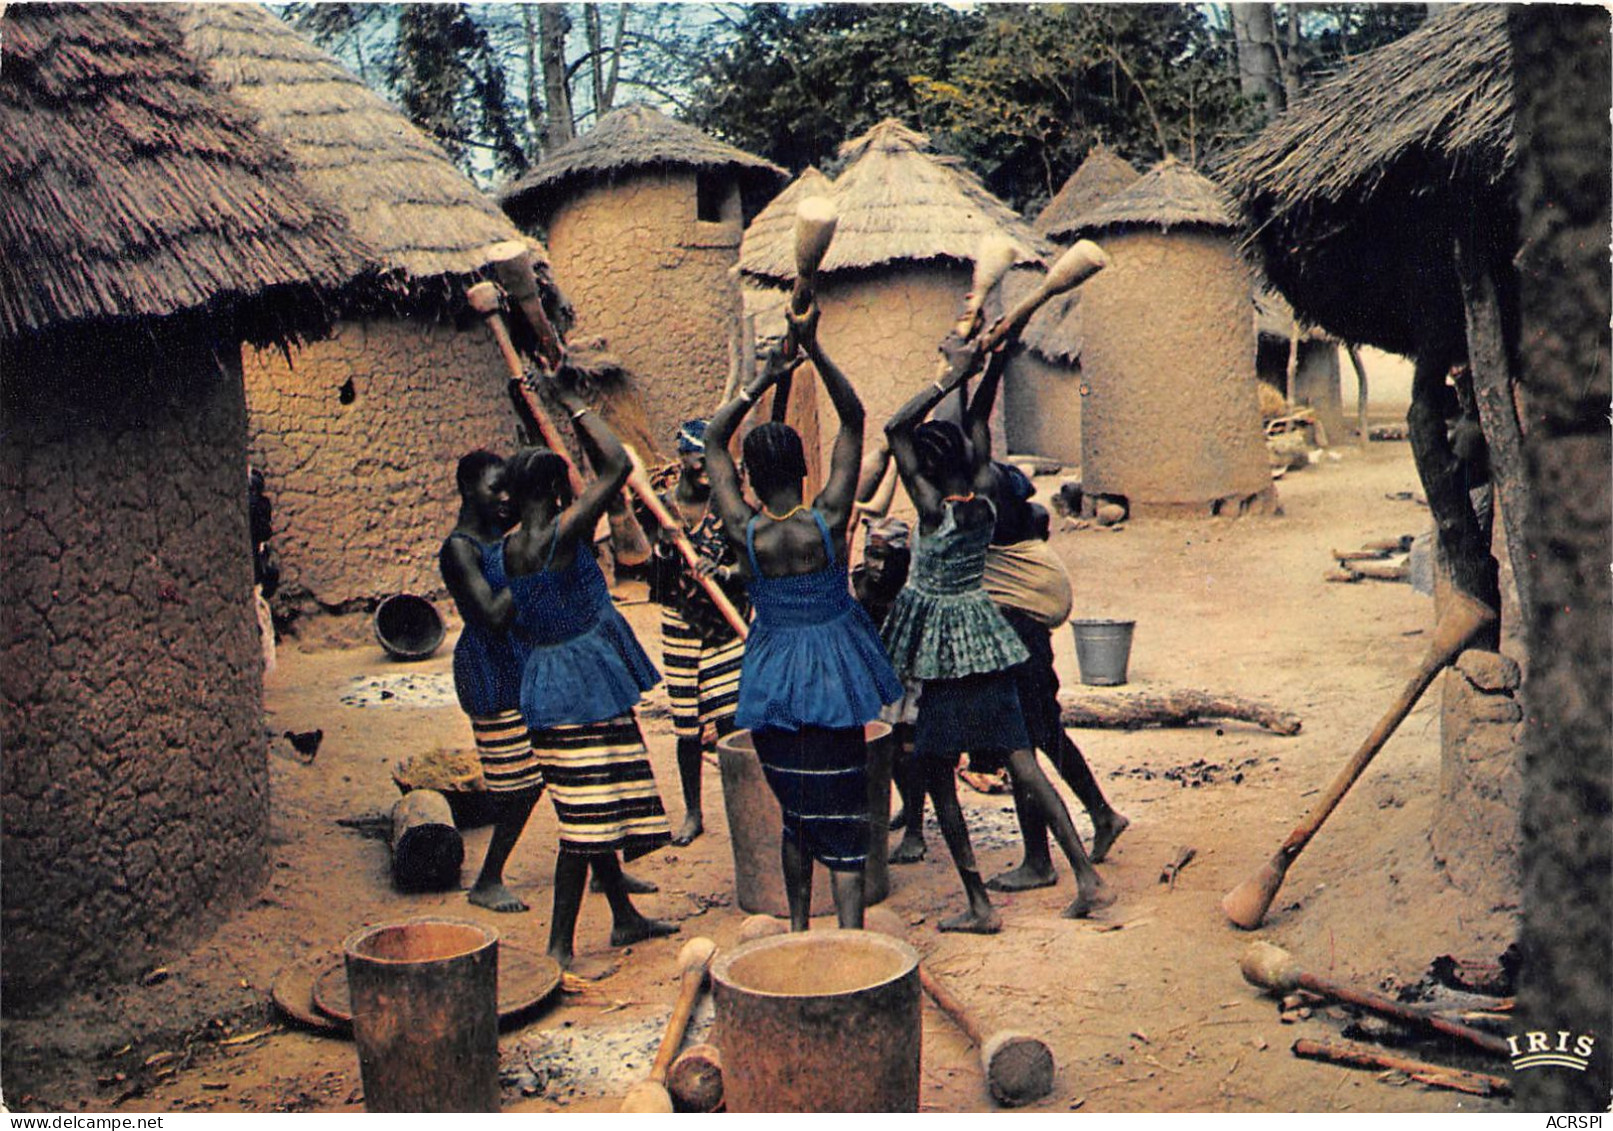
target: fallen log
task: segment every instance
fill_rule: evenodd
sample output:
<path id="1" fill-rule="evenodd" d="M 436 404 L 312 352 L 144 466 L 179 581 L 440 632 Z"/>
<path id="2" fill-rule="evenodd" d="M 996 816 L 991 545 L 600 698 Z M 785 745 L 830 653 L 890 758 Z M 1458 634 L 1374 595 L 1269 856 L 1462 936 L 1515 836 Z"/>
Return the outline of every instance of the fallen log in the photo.
<path id="1" fill-rule="evenodd" d="M 1348 1042 L 1335 1042 L 1298 1039 L 1291 1048 L 1295 1056 L 1355 1067 L 1398 1071 L 1417 1081 L 1428 1085 L 1480 1096 L 1512 1095 L 1512 1084 L 1505 1078 L 1384 1054 L 1369 1046 Z"/>
<path id="2" fill-rule="evenodd" d="M 1101 696 L 1085 694 L 1060 696 L 1061 718 L 1064 726 L 1131 730 L 1151 726 L 1173 727 L 1190 726 L 1209 719 L 1227 719 L 1253 723 L 1276 734 L 1290 736 L 1300 732 L 1302 721 L 1298 716 L 1251 700 L 1193 690 L 1173 690 L 1159 693 L 1128 692 Z"/>
<path id="3" fill-rule="evenodd" d="M 462 838 L 455 824 L 447 799 L 435 790 L 415 789 L 404 795 L 392 809 L 390 844 L 393 856 L 393 878 L 398 888 L 407 891 L 445 890 L 457 884 L 464 854 Z"/>

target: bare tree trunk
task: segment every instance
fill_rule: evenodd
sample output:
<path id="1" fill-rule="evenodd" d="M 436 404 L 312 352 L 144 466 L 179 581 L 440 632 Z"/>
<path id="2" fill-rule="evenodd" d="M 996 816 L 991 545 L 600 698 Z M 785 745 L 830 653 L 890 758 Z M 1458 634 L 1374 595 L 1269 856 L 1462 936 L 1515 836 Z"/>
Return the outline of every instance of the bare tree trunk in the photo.
<path id="1" fill-rule="evenodd" d="M 585 3 L 583 7 L 585 19 L 585 29 L 590 69 L 592 97 L 596 122 L 605 112 L 602 106 L 604 99 L 604 76 L 602 50 L 603 31 L 598 3 Z"/>
<path id="2" fill-rule="evenodd" d="M 1285 105 L 1275 35 L 1275 27 L 1271 6 L 1260 3 L 1231 3 L 1230 8 L 1236 46 L 1241 91 L 1246 98 L 1264 104 L 1264 116 L 1268 120 L 1282 111 Z"/>
<path id="3" fill-rule="evenodd" d="M 575 137 L 574 119 L 566 72 L 565 41 L 570 28 L 570 19 L 561 4 L 546 3 L 539 6 L 541 43 L 541 57 L 547 107 L 543 137 L 543 149 L 549 153 Z"/>
<path id="4" fill-rule="evenodd" d="M 1285 370 L 1285 400 L 1291 410 L 1296 405 L 1295 401 L 1300 334 L 1299 323 L 1295 319 L 1291 321 L 1288 354 Z"/>
<path id="5" fill-rule="evenodd" d="M 1357 408 L 1358 442 L 1363 445 L 1370 442 L 1368 419 L 1368 377 L 1358 347 L 1352 344 L 1346 344 L 1346 350 L 1357 378 L 1358 387 Z"/>
<path id="6" fill-rule="evenodd" d="M 1301 43 L 1299 29 L 1299 4 L 1290 2 L 1287 6 L 1287 46 L 1280 59 L 1285 101 L 1285 108 L 1292 107 L 1299 97 L 1300 91 Z"/>
<path id="7" fill-rule="evenodd" d="M 614 108 L 614 99 L 618 84 L 620 65 L 624 47 L 626 24 L 629 4 L 622 3 L 618 5 L 617 21 L 614 36 L 609 76 L 605 85 L 604 98 L 597 112 L 600 116 Z"/>
<path id="8" fill-rule="evenodd" d="M 524 38 L 525 86 L 526 108 L 531 130 L 534 135 L 542 135 L 543 105 L 538 93 L 539 69 L 537 55 L 538 33 L 533 21 L 531 5 L 522 5 L 521 10 L 522 25 Z"/>

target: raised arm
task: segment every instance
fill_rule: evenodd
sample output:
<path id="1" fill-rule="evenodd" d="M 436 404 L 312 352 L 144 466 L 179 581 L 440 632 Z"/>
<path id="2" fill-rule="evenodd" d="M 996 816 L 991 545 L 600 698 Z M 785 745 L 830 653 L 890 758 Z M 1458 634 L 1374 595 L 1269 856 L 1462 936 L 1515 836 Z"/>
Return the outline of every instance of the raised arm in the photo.
<path id="1" fill-rule="evenodd" d="M 446 586 L 464 621 L 495 632 L 505 632 L 513 618 L 513 600 L 507 588 L 494 592 L 482 571 L 479 552 L 468 538 L 450 537 L 443 546 L 439 558 L 440 570 Z"/>
<path id="2" fill-rule="evenodd" d="M 980 354 L 974 341 L 964 342 L 954 332 L 941 346 L 948 363 L 947 372 L 931 386 L 927 386 L 896 411 L 885 427 L 885 433 L 903 483 L 922 516 L 933 516 L 941 507 L 940 491 L 922 475 L 913 441 L 913 432 L 936 406 L 979 367 Z"/>
<path id="3" fill-rule="evenodd" d="M 761 375 L 715 412 L 709 421 L 706 433 L 706 473 L 711 486 L 712 503 L 731 543 L 744 546 L 746 525 L 755 512 L 745 503 L 740 487 L 738 473 L 730 449 L 731 440 L 740 423 L 762 394 L 791 368 L 791 363 L 775 352 L 770 358 Z"/>
<path id="4" fill-rule="evenodd" d="M 992 485 L 992 474 L 990 418 L 1006 364 L 1006 351 L 998 348 L 987 355 L 985 372 L 965 411 L 963 426 L 970 443 L 972 453 L 974 486 L 976 490 L 990 492 Z"/>
<path id="5" fill-rule="evenodd" d="M 559 516 L 558 542 L 568 546 L 590 540 L 600 517 L 624 486 L 631 471 L 630 458 L 615 433 L 595 410 L 575 391 L 551 379 L 550 388 L 552 395 L 566 410 L 595 472 L 595 477 Z"/>
<path id="6" fill-rule="evenodd" d="M 859 397 L 847 378 L 823 350 L 816 333 L 820 309 L 814 304 L 800 317 L 787 311 L 790 326 L 809 359 L 817 370 L 839 421 L 839 427 L 832 450 L 829 475 L 813 504 L 832 530 L 841 530 L 849 523 L 856 497 L 861 460 L 866 413 Z"/>

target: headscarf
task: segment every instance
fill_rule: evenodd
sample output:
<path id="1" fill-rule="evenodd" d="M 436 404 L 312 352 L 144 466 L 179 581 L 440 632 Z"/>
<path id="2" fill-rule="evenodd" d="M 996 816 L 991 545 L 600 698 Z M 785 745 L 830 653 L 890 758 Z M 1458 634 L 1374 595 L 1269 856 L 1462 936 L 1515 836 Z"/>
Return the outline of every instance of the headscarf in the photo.
<path id="1" fill-rule="evenodd" d="M 1031 479 L 1016 465 L 1002 461 L 992 461 L 998 474 L 1001 487 L 1001 501 L 1020 503 L 1028 501 L 1037 491 Z"/>
<path id="2" fill-rule="evenodd" d="M 867 520 L 866 546 L 869 548 L 878 547 L 888 550 L 898 551 L 908 549 L 911 529 L 906 521 L 894 516 Z"/>
<path id="3" fill-rule="evenodd" d="M 705 435 L 708 424 L 708 420 L 696 418 L 686 421 L 678 429 L 676 441 L 679 454 L 700 453 L 705 452 Z"/>

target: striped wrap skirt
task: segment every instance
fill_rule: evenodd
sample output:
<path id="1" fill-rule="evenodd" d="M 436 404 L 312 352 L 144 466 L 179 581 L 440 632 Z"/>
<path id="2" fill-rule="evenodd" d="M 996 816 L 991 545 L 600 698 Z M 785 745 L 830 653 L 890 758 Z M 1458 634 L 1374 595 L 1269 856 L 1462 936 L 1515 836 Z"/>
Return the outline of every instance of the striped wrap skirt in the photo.
<path id="1" fill-rule="evenodd" d="M 512 709 L 489 716 L 471 716 L 472 730 L 486 790 L 493 793 L 506 793 L 543 789 L 544 778 L 531 744 L 529 731 L 518 709 Z"/>
<path id="2" fill-rule="evenodd" d="M 664 607 L 662 619 L 663 668 L 676 738 L 712 741 L 733 730 L 745 645 L 741 638 L 733 636 L 724 642 L 709 645 L 676 610 Z"/>
<path id="3" fill-rule="evenodd" d="M 854 871 L 864 868 L 870 846 L 870 821 L 866 740 L 863 727 L 828 728 L 804 726 L 798 730 L 762 729 L 751 731 L 760 764 L 782 811 L 784 837 L 832 871 Z"/>
<path id="4" fill-rule="evenodd" d="M 560 849 L 582 854 L 620 852 L 628 861 L 669 843 L 671 831 L 636 718 L 631 712 L 599 723 L 556 726 L 531 733 L 532 749 L 547 784 L 558 820 Z"/>

